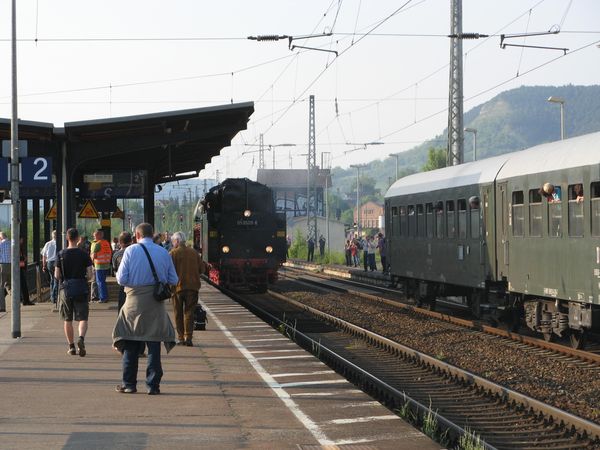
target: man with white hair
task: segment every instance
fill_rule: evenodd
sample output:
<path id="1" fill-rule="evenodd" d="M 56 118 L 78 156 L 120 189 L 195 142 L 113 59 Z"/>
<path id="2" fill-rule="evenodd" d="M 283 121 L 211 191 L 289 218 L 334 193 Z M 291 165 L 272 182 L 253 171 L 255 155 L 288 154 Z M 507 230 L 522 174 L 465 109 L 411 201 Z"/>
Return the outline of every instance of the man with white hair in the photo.
<path id="1" fill-rule="evenodd" d="M 175 232 L 171 238 L 173 249 L 170 253 L 179 280 L 172 298 L 173 301 L 177 335 L 179 345 L 194 346 L 192 341 L 194 326 L 194 311 L 198 301 L 198 292 L 200 288 L 200 278 L 202 266 L 202 262 L 199 253 L 190 247 L 186 246 L 185 235 L 181 232 Z"/>
<path id="2" fill-rule="evenodd" d="M 50 279 L 50 298 L 53 305 L 53 311 L 57 312 L 58 310 L 57 306 L 58 292 L 58 283 L 54 276 L 57 258 L 57 249 L 56 242 L 57 234 L 56 230 L 52 230 L 52 239 L 46 242 L 41 252 L 42 260 L 42 270 L 47 273 Z"/>

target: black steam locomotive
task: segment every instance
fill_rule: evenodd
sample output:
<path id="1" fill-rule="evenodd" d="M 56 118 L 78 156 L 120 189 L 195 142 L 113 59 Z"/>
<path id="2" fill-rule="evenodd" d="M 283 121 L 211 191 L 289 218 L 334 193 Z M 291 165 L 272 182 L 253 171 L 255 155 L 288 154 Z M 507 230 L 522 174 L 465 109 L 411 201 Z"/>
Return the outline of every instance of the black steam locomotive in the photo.
<path id="1" fill-rule="evenodd" d="M 274 283 L 277 279 L 278 269 L 286 259 L 286 222 L 284 214 L 276 212 L 271 188 L 244 178 L 242 179 L 228 179 L 210 189 L 197 209 L 196 216 L 199 238 L 204 260 L 208 263 L 209 277 L 211 281 L 218 285 L 231 288 L 247 288 L 261 292 L 265 292 L 268 283 Z"/>

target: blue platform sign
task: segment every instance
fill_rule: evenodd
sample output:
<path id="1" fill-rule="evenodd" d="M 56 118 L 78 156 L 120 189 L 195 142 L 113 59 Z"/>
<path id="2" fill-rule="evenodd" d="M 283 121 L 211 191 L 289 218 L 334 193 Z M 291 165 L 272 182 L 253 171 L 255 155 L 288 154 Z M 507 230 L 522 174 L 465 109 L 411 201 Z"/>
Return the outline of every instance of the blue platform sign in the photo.
<path id="1" fill-rule="evenodd" d="M 20 159 L 20 178 L 21 186 L 26 187 L 46 187 L 52 185 L 52 158 L 48 157 L 26 157 Z M 10 188 L 9 170 L 10 159 L 6 158 L 0 158 L 0 187 L 5 188 Z"/>

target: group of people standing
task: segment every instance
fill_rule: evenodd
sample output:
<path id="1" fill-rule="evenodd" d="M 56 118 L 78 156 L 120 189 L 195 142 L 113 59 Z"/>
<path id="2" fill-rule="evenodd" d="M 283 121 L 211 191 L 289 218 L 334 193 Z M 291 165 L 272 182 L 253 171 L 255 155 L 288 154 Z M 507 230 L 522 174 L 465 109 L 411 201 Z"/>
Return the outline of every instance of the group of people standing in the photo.
<path id="1" fill-rule="evenodd" d="M 387 263 L 387 257 L 386 240 L 382 233 L 379 233 L 375 236 L 370 236 L 362 237 L 356 236 L 351 239 L 347 239 L 345 245 L 345 254 L 346 266 L 350 266 L 359 267 L 361 262 L 360 253 L 363 252 L 363 263 L 364 271 L 377 271 L 377 266 L 375 257 L 376 251 L 379 251 L 382 267 L 382 272 L 386 273 L 388 268 Z"/>
<path id="2" fill-rule="evenodd" d="M 122 382 L 116 388 L 116 392 L 129 394 L 137 392 L 138 358 L 147 350 L 146 386 L 149 395 L 160 394 L 160 384 L 163 374 L 161 359 L 161 342 L 168 352 L 176 345 L 193 346 L 194 311 L 198 302 L 198 293 L 203 265 L 200 254 L 186 245 L 184 233 L 174 233 L 170 243 L 172 248 L 169 253 L 163 246 L 154 242 L 152 225 L 144 223 L 137 226 L 134 235 L 123 231 L 118 238 L 118 248 L 113 254 L 110 244 L 104 239 L 101 228 L 94 233 L 94 239 L 87 252 L 76 227 L 67 230 L 67 248 L 56 253 L 56 232 L 42 251 L 44 268 L 52 275 L 51 297 L 64 323 L 64 332 L 68 345 L 67 354 L 84 357 L 87 353 L 85 339 L 88 327 L 90 295 L 89 282 L 93 279 L 97 283 L 99 302 L 107 302 L 106 275 L 112 266 L 120 286 L 117 319 L 112 334 L 113 346 L 122 354 L 123 368 Z M 171 285 L 176 327 L 173 326 L 163 302 L 156 300 L 154 292 L 158 282 Z M 78 321 L 78 337 L 75 343 L 73 321 Z"/>

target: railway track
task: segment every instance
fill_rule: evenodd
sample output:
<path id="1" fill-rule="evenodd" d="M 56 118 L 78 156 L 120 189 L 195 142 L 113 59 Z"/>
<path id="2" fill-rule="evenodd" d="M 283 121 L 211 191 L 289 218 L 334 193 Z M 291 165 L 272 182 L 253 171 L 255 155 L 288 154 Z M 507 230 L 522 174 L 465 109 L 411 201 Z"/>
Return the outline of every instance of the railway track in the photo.
<path id="1" fill-rule="evenodd" d="M 594 343 L 585 350 L 574 349 L 566 345 L 554 342 L 550 342 L 531 336 L 509 331 L 484 324 L 479 321 L 467 319 L 448 314 L 427 309 L 405 303 L 398 298 L 399 291 L 381 286 L 374 286 L 329 275 L 314 273 L 306 276 L 306 271 L 287 267 L 284 276 L 318 286 L 336 290 L 367 299 L 380 302 L 408 310 L 418 314 L 483 333 L 500 337 L 514 342 L 515 348 L 523 349 L 527 346 L 537 350 L 541 354 L 549 351 L 554 353 L 559 358 L 567 357 L 572 359 L 574 364 L 578 364 L 582 367 L 594 368 L 596 365 L 600 370 L 600 343 Z M 377 291 L 382 294 L 379 294 L 372 291 Z"/>
<path id="2" fill-rule="evenodd" d="M 418 423 L 433 419 L 453 443 L 470 430 L 485 441 L 484 448 L 512 449 L 529 448 L 561 449 L 572 448 L 600 448 L 600 426 L 495 384 L 485 379 L 318 310 L 291 299 L 279 293 L 269 291 L 269 295 L 243 295 L 228 293 L 266 320 L 309 349 L 332 367 L 395 411 L 406 417 L 414 417 Z"/>

